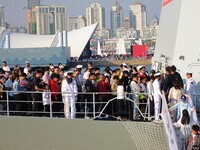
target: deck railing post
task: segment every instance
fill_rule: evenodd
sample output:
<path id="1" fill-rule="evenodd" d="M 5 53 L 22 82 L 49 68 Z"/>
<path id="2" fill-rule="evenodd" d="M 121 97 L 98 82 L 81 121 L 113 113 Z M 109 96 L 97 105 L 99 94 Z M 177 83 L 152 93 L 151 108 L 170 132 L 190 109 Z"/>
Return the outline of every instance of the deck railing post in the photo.
<path id="1" fill-rule="evenodd" d="M 7 116 L 9 116 L 9 91 L 6 91 L 7 101 Z"/>

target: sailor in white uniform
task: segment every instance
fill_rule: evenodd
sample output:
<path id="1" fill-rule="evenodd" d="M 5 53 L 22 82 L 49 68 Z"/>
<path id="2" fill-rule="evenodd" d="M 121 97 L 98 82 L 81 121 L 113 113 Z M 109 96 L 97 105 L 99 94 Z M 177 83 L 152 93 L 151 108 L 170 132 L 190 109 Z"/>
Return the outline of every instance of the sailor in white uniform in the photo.
<path id="1" fill-rule="evenodd" d="M 155 81 L 153 83 L 153 87 L 154 95 L 153 93 L 154 99 L 154 106 L 155 118 L 156 122 L 158 120 L 160 120 L 159 117 L 161 106 L 161 99 L 162 93 L 161 95 L 160 81 L 160 77 L 161 73 L 159 72 L 158 72 L 153 76 L 155 77 Z"/>
<path id="2" fill-rule="evenodd" d="M 72 78 L 73 72 L 69 71 L 69 72 L 64 73 L 64 77 L 65 77 L 62 82 L 61 92 L 62 90 L 63 94 L 62 94 L 64 105 L 64 113 L 66 118 L 71 119 L 75 118 L 76 110 L 75 103 L 77 99 L 77 91 L 78 93 L 76 81 Z"/>
<path id="3" fill-rule="evenodd" d="M 82 70 L 83 66 L 81 65 L 77 65 L 76 68 L 77 72 L 78 70 L 79 72 L 78 78 L 82 85 L 83 85 L 83 79 Z"/>
<path id="4" fill-rule="evenodd" d="M 186 94 L 190 96 L 191 98 L 191 95 L 195 94 L 195 82 L 193 78 L 192 77 L 192 72 L 191 71 L 187 71 L 186 75 L 187 79 L 186 84 Z"/>

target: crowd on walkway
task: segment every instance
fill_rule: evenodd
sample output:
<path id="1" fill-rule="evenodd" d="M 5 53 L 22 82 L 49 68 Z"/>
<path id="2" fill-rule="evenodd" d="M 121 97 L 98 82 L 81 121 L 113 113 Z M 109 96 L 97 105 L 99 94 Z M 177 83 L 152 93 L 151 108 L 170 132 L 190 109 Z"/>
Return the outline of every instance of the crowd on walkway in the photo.
<path id="1" fill-rule="evenodd" d="M 184 87 L 183 81 L 175 66 L 166 67 L 164 72 L 151 70 L 148 74 L 145 66 L 140 66 L 134 67 L 124 63 L 119 66 L 119 69 L 112 70 L 107 66 L 102 74 L 99 67 L 94 68 L 91 61 L 85 69 L 84 69 L 82 65 L 78 65 L 70 71 L 65 72 L 64 66 L 60 64 L 56 67 L 52 64 L 42 70 L 40 69 L 33 71 L 28 61 L 25 62 L 26 67 L 22 68 L 16 65 L 12 70 L 4 60 L 0 76 L 0 100 L 5 100 L 9 98 L 9 109 L 15 115 L 29 115 L 25 112 L 31 111 L 35 112 L 32 115 L 44 115 L 49 116 L 50 110 L 52 107 L 53 115 L 58 117 L 64 114 L 64 117 L 73 119 L 78 116 L 80 112 L 87 112 L 87 117 L 92 117 L 93 108 L 98 112 L 102 110 L 107 102 L 111 99 L 116 97 L 116 101 L 108 105 L 104 111 L 105 114 L 116 116 L 123 115 L 129 119 L 133 116 L 134 120 L 143 119 L 147 110 L 147 101 L 150 100 L 151 105 L 150 109 L 151 115 L 155 117 L 156 122 L 160 120 L 162 98 L 162 92 L 164 92 L 175 127 L 179 127 L 181 132 L 180 136 L 181 142 L 189 144 L 192 142 L 187 143 L 187 135 L 191 133 L 191 131 L 199 131 L 199 127 L 193 122 L 191 115 L 195 110 L 190 97 L 191 95 L 195 94 L 195 82 L 192 77 L 192 72 L 186 72 L 186 87 Z M 2 101 L 0 104 L 0 110 L 2 111 L 7 109 L 7 105 L 6 101 Z M 126 98 L 134 100 L 135 104 L 123 100 Z M 105 92 L 94 96 L 93 92 Z M 97 103 L 94 107 L 93 104 L 94 98 Z M 8 96 L 2 91 L 9 91 Z M 197 138 L 193 138 L 193 142 L 197 140 Z M 183 144 L 182 150 L 186 146 Z M 23 101 L 23 103 L 19 103 L 18 101 Z M 198 141 L 200 138 L 198 133 L 198 135 Z M 126 96 L 126 93 L 131 93 Z M 42 114 L 37 112 L 43 112 Z"/>

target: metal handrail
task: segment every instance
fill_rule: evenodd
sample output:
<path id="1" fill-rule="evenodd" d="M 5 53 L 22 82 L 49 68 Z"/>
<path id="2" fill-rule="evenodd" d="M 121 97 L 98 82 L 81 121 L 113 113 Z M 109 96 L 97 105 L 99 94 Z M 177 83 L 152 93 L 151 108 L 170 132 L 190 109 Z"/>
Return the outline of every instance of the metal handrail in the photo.
<path id="1" fill-rule="evenodd" d="M 92 95 L 92 101 L 76 102 L 74 103 L 79 104 L 85 104 L 85 106 L 89 104 L 92 104 L 93 106 L 93 112 L 87 112 L 87 108 L 85 108 L 85 112 L 84 113 L 86 118 L 87 113 L 88 114 L 93 114 L 93 117 L 94 119 L 101 116 L 105 110 L 108 105 L 113 101 L 117 99 L 117 93 L 118 92 L 79 92 L 75 93 L 63 92 L 47 92 L 45 93 L 54 94 L 73 94 L 88 95 Z M 133 93 L 121 92 L 124 93 L 124 99 L 125 101 L 129 101 L 135 105 L 138 111 L 144 119 L 144 120 L 148 119 L 149 120 L 153 119 L 150 116 L 150 99 L 148 94 L 146 93 Z M 17 112 L 26 113 L 43 114 L 47 114 L 47 112 L 44 112 L 38 111 L 40 112 L 34 111 L 17 111 L 9 110 L 9 105 L 12 103 L 34 103 L 43 103 L 43 101 L 36 101 L 32 100 L 28 101 L 24 100 L 9 100 L 9 95 L 10 93 L 25 94 L 42 94 L 43 92 L 41 91 L 0 91 L 0 93 L 4 93 L 6 92 L 6 100 L 0 100 L 0 103 L 3 102 L 7 104 L 6 107 L 6 111 L 1 111 L 0 112 L 6 113 L 7 117 L 8 115 L 9 117 L 10 113 L 19 113 Z M 144 95 L 147 97 L 147 103 L 137 103 L 133 100 L 128 97 L 128 95 L 133 95 L 133 94 L 138 96 L 139 95 L 143 94 Z M 107 94 L 111 95 L 116 96 L 116 97 L 109 100 L 107 101 L 109 102 L 96 101 L 96 95 L 101 95 L 103 94 Z M 56 113 L 63 114 L 63 112 L 53 112 L 52 108 L 52 104 L 55 103 L 59 104 L 60 103 L 64 103 L 61 101 L 53 101 L 53 103 L 50 95 L 50 112 L 48 112 L 50 114 L 50 118 L 54 117 L 53 116 L 53 113 Z M 95 110 L 97 104 L 106 104 L 100 112 Z M 144 113 L 141 112 L 138 105 L 140 105 L 141 104 L 145 104 L 147 105 Z M 83 112 L 76 112 L 76 114 L 83 114 Z M 148 116 L 145 116 L 145 114 L 148 114 Z M 97 116 L 95 115 L 98 114 Z M 148 113 L 147 111 L 148 109 Z"/>

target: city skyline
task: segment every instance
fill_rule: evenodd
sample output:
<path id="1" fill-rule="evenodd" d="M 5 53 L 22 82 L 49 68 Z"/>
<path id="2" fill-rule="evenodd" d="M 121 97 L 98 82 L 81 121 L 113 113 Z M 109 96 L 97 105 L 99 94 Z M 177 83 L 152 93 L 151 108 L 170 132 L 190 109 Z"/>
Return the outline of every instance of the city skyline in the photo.
<path id="1" fill-rule="evenodd" d="M 97 1 L 91 0 L 85 0 L 84 3 L 78 4 L 81 2 L 78 0 L 72 0 L 74 1 L 66 0 L 55 0 L 57 1 L 49 0 L 43 0 L 43 5 L 65 5 L 67 8 L 67 15 L 68 17 L 82 15 L 82 13 L 85 17 L 85 9 L 95 2 L 100 3 L 104 8 L 105 6 L 106 22 L 106 27 L 110 29 L 110 20 L 109 15 L 111 8 L 115 2 L 115 0 L 105 1 L 107 0 L 101 0 Z M 12 5 L 11 6 L 9 0 L 0 0 L 0 5 L 6 6 L 5 7 L 5 15 L 6 21 L 14 26 L 23 26 L 27 27 L 28 26 L 27 21 L 27 17 L 26 12 L 27 14 L 26 7 L 26 0 L 24 0 L 12 1 Z M 156 0 L 152 2 L 145 0 L 139 0 L 142 4 L 146 5 L 148 14 L 147 16 L 148 22 L 149 24 L 154 15 L 160 16 L 160 12 L 162 0 Z M 118 0 L 121 5 L 124 12 L 124 17 L 127 17 L 129 14 L 129 5 L 130 5 L 138 0 Z M 13 14 L 17 14 L 14 16 L 13 18 Z"/>

